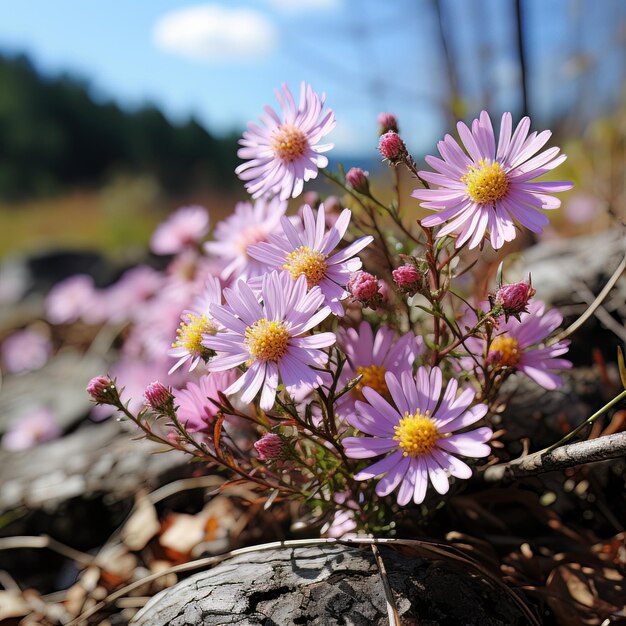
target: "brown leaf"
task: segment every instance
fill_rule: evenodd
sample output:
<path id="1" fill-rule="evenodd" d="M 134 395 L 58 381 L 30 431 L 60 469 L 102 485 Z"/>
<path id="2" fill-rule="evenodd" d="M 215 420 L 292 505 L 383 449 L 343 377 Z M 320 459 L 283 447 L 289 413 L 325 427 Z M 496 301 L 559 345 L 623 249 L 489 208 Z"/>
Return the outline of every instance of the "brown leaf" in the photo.
<path id="1" fill-rule="evenodd" d="M 160 529 L 160 523 L 155 508 L 145 493 L 138 493 L 136 499 L 135 509 L 121 531 L 122 540 L 130 550 L 135 551 L 141 550 L 147 545 L 148 541 L 158 533 Z"/>

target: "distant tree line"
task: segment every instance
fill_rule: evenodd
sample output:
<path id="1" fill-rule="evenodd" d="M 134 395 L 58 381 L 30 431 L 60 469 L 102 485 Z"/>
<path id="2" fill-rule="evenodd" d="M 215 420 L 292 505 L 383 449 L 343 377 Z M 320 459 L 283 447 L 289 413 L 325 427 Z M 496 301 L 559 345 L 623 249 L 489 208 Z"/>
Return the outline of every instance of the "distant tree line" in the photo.
<path id="1" fill-rule="evenodd" d="M 219 139 L 214 137 L 194 119 L 178 125 L 167 120 L 158 108 L 149 105 L 133 112 L 125 111 L 113 102 L 99 103 L 90 94 L 87 82 L 66 75 L 50 78 L 41 76 L 26 56 L 10 57 L 0 55 L 0 199 L 13 200 L 56 193 L 69 186 L 99 184 L 115 173 L 153 174 L 167 192 L 176 193 L 197 186 L 217 185 L 226 188 L 235 182 L 233 171 L 237 163 L 235 136 Z"/>

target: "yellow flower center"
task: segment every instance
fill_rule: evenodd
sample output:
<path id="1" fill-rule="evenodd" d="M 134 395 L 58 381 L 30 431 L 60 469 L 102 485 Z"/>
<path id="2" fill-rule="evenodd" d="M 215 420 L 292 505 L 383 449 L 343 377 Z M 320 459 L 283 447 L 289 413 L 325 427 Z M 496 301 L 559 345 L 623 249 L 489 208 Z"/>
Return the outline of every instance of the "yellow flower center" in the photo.
<path id="1" fill-rule="evenodd" d="M 499 335 L 493 339 L 490 346 L 489 355 L 491 361 L 502 367 L 506 366 L 515 367 L 519 362 L 522 355 L 522 351 L 517 340 L 511 337 L 504 335 Z"/>
<path id="2" fill-rule="evenodd" d="M 303 155 L 308 147 L 308 142 L 304 133 L 299 129 L 292 125 L 285 124 L 276 129 L 271 139 L 271 147 L 275 155 L 281 160 L 286 163 L 290 163 L 299 158 Z"/>
<path id="3" fill-rule="evenodd" d="M 358 384 L 354 387 L 354 394 L 359 399 L 363 399 L 362 389 L 365 387 L 370 387 L 380 394 L 381 396 L 389 398 L 390 394 L 385 379 L 386 370 L 383 366 L 371 365 L 370 366 L 358 367 L 356 371 L 356 375 L 362 375 L 362 378 Z"/>
<path id="4" fill-rule="evenodd" d="M 182 320 L 179 327 L 176 331 L 177 339 L 172 345 L 173 348 L 184 347 L 191 355 L 200 355 L 205 353 L 206 349 L 202 344 L 204 334 L 215 335 L 217 331 L 216 326 L 204 315 L 199 316 L 192 313 L 186 313 L 186 321 Z"/>
<path id="5" fill-rule="evenodd" d="M 498 162 L 489 163 L 482 159 L 477 166 L 472 165 L 468 166 L 468 173 L 464 175 L 461 179 L 466 185 L 466 191 L 470 198 L 476 202 L 482 204 L 492 204 L 496 201 L 504 197 L 508 191 L 509 183 L 507 176 Z"/>
<path id="6" fill-rule="evenodd" d="M 287 270 L 295 281 L 301 275 L 305 276 L 307 280 L 307 284 L 309 289 L 318 284 L 324 278 L 327 268 L 326 256 L 321 252 L 309 248 L 304 246 L 301 246 L 286 256 L 286 262 L 283 266 L 283 269 Z"/>
<path id="7" fill-rule="evenodd" d="M 403 449 L 403 455 L 415 457 L 429 453 L 436 445 L 437 441 L 440 437 L 438 430 L 429 416 L 427 411 L 425 416 L 417 412 L 413 414 L 406 413 L 397 426 L 394 427 L 395 435 L 393 439 L 399 441 L 399 447 Z"/>
<path id="8" fill-rule="evenodd" d="M 272 321 L 262 318 L 246 328 L 244 342 L 251 356 L 255 359 L 263 361 L 278 361 L 286 352 L 290 335 L 284 322 Z"/>

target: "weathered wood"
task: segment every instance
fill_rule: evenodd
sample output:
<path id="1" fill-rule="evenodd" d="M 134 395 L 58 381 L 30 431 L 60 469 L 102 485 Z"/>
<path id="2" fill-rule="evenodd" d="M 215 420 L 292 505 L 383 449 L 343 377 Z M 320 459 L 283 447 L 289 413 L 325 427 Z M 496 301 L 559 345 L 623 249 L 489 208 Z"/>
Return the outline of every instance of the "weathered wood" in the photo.
<path id="1" fill-rule="evenodd" d="M 230 624 L 246 626 L 307 624 L 313 626 L 351 625 L 356 626 L 387 626 L 389 622 L 382 580 L 371 549 L 334 545 L 276 549 L 256 552 L 232 558 L 214 568 L 191 577 L 155 596 L 133 619 L 132 626 L 208 626 Z M 432 626 L 448 624 L 463 624 L 467 626 L 515 626 L 530 623 L 511 597 L 485 580 L 449 563 L 406 556 L 382 546 L 380 550 L 401 624 Z"/>

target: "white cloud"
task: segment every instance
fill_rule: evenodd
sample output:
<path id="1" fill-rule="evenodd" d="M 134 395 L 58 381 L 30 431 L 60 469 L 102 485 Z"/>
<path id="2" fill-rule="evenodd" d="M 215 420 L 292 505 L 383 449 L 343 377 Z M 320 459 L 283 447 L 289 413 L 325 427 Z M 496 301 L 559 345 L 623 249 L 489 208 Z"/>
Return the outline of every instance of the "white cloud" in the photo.
<path id="1" fill-rule="evenodd" d="M 158 48 L 192 60 L 206 62 L 237 61 L 257 59 L 273 51 L 277 44 L 278 34 L 274 24 L 262 14 L 250 8 L 229 8 L 217 5 L 208 4 L 187 7 L 165 14 L 156 22 L 153 32 L 153 40 Z"/>
<path id="2" fill-rule="evenodd" d="M 286 12 L 294 12 L 292 13 L 308 10 L 321 10 L 336 9 L 342 4 L 342 0 L 266 0 L 271 6 L 278 10 Z"/>

